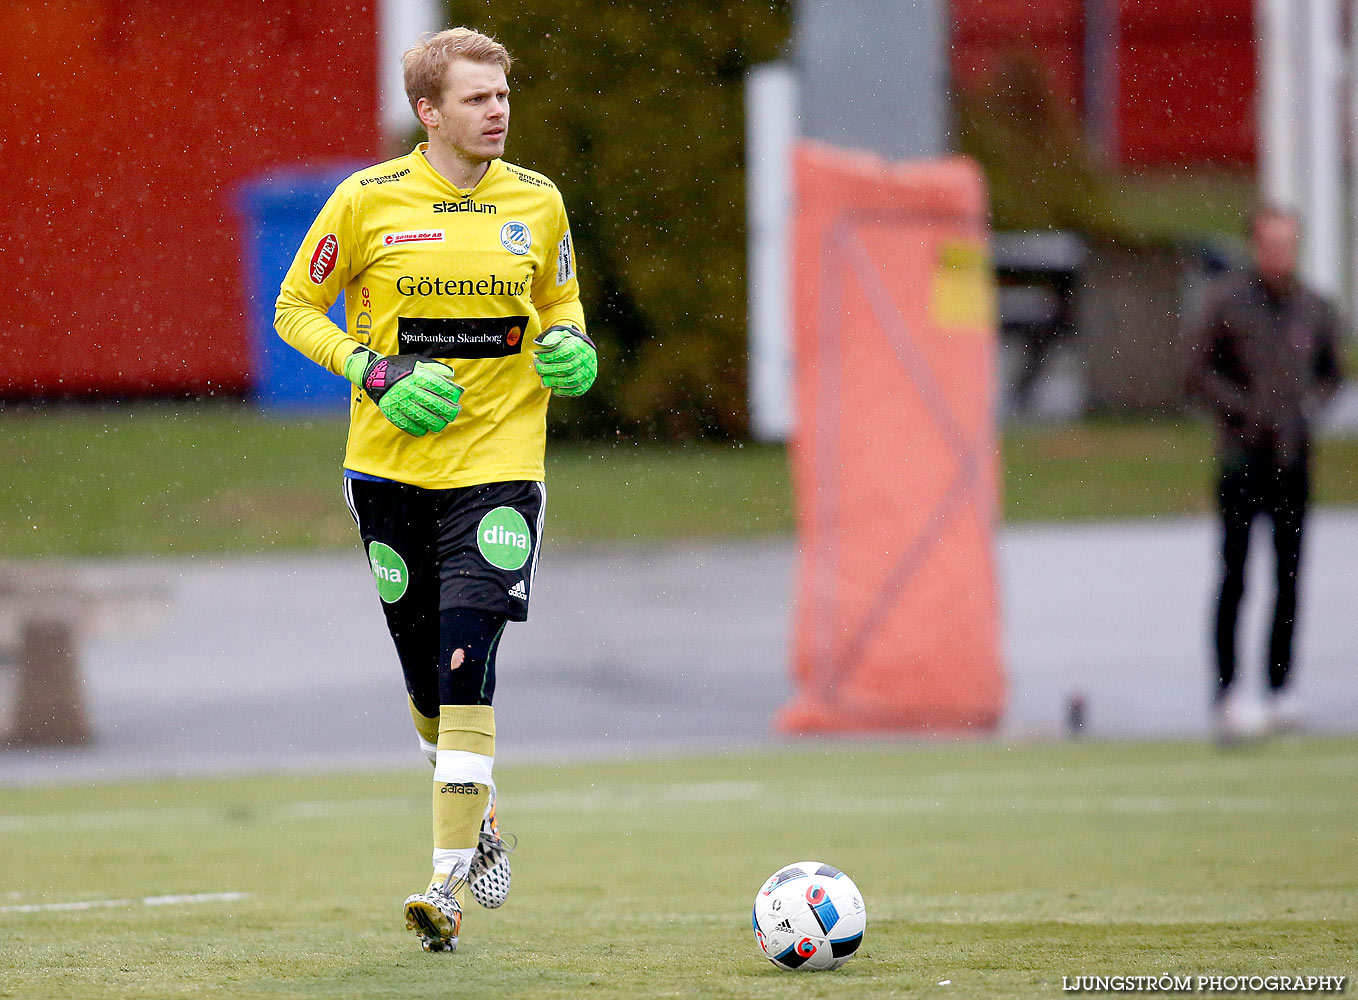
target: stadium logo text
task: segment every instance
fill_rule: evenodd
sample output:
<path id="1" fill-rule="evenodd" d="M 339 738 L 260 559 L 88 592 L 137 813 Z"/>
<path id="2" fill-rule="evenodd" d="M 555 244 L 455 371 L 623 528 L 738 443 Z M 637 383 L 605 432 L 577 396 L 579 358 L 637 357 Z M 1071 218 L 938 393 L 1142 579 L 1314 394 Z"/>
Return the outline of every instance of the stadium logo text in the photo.
<path id="1" fill-rule="evenodd" d="M 521 297 L 527 294 L 529 278 L 525 277 L 517 281 L 502 279 L 493 274 L 486 278 L 474 279 L 446 280 L 438 277 L 401 275 L 396 282 L 397 292 L 404 296 L 459 296 L 484 295 Z"/>
<path id="2" fill-rule="evenodd" d="M 336 264 L 338 251 L 338 241 L 335 234 L 327 234 L 318 243 L 311 258 L 309 269 L 309 276 L 311 281 L 316 284 L 322 284 L 332 272 Z"/>
<path id="3" fill-rule="evenodd" d="M 405 231 L 386 234 L 383 241 L 386 246 L 415 242 L 442 242 L 444 238 L 444 230 L 431 230 L 429 231 Z"/>
<path id="4" fill-rule="evenodd" d="M 432 203 L 434 213 L 446 213 L 465 212 L 491 214 L 497 214 L 497 205 L 477 204 L 469 197 L 460 202 L 446 201 Z"/>

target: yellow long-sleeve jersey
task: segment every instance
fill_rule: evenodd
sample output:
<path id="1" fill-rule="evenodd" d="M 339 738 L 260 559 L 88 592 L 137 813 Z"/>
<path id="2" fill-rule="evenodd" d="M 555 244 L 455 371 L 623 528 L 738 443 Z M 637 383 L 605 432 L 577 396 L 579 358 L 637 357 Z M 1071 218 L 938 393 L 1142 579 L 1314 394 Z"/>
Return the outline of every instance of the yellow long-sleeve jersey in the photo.
<path id="1" fill-rule="evenodd" d="M 345 359 L 361 344 L 383 355 L 415 353 L 450 364 L 464 390 L 459 417 L 443 431 L 416 438 L 393 427 L 364 392 L 353 392 L 345 468 L 426 488 L 454 488 L 490 482 L 544 479 L 545 421 L 549 397 L 532 365 L 532 340 L 545 328 L 566 322 L 585 330 L 568 221 L 559 191 L 547 177 L 500 160 L 492 161 L 479 183 L 469 191 L 458 189 L 429 165 L 422 142 L 411 154 L 355 172 L 339 185 L 317 217 L 284 279 L 276 305 L 275 328 L 285 341 L 338 375 Z M 325 315 L 343 290 L 347 330 L 338 329 Z"/>

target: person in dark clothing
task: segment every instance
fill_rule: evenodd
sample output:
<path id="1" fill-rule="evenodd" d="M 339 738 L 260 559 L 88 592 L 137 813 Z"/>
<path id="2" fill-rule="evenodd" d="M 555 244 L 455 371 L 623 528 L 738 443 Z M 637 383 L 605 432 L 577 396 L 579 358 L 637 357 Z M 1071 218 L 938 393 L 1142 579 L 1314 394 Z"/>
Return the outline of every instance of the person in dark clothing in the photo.
<path id="1" fill-rule="evenodd" d="M 1323 298 L 1302 284 L 1296 273 L 1300 223 L 1294 213 L 1268 206 L 1256 212 L 1249 227 L 1255 264 L 1249 269 L 1224 277 L 1208 296 L 1195 341 L 1189 380 L 1189 394 L 1208 406 L 1218 419 L 1220 476 L 1218 494 L 1222 525 L 1223 568 L 1214 631 L 1218 677 L 1213 698 L 1217 735 L 1226 739 L 1300 726 L 1302 711 L 1290 684 L 1302 543 L 1310 490 L 1310 447 L 1312 423 L 1341 381 L 1335 312 Z M 1244 588 L 1251 524 L 1260 514 L 1271 520 L 1276 561 L 1276 596 L 1268 654 L 1268 697 L 1266 714 L 1253 712 L 1231 694 L 1236 675 L 1236 624 Z"/>

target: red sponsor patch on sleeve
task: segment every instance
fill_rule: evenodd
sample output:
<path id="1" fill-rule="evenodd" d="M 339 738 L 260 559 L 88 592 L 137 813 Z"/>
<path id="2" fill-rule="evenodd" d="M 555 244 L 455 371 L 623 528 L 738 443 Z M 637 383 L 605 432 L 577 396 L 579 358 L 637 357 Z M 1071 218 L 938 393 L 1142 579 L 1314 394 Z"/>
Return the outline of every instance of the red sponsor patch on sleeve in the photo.
<path id="1" fill-rule="evenodd" d="M 320 240 L 312 254 L 309 271 L 310 280 L 316 284 L 322 284 L 333 271 L 338 256 L 338 241 L 335 234 L 328 234 Z"/>

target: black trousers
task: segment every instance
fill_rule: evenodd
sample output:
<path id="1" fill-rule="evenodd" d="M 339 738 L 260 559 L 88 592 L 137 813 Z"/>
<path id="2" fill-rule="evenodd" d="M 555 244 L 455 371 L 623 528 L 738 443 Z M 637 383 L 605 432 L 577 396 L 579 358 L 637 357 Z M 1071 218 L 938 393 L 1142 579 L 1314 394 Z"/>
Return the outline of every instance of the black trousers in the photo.
<path id="1" fill-rule="evenodd" d="M 1294 632 L 1297 615 L 1297 593 L 1305 519 L 1309 503 L 1310 479 L 1308 458 L 1304 453 L 1290 463 L 1280 464 L 1272 454 L 1227 456 L 1223 460 L 1218 496 L 1222 523 L 1223 570 L 1215 624 L 1215 640 L 1218 675 L 1217 698 L 1223 697 L 1234 680 L 1237 665 L 1236 640 L 1238 614 L 1246 583 L 1246 569 L 1252 524 L 1261 514 L 1271 521 L 1275 559 L 1275 603 L 1268 650 L 1268 675 L 1270 690 L 1277 691 L 1286 685 L 1291 670 Z"/>
<path id="2" fill-rule="evenodd" d="M 506 621 L 525 621 L 540 541 L 545 492 L 541 483 L 516 481 L 437 490 L 393 482 L 345 478 L 345 497 L 359 530 L 410 696 L 420 714 L 437 718 L 441 705 L 492 705 L 496 680 L 496 655 Z"/>

